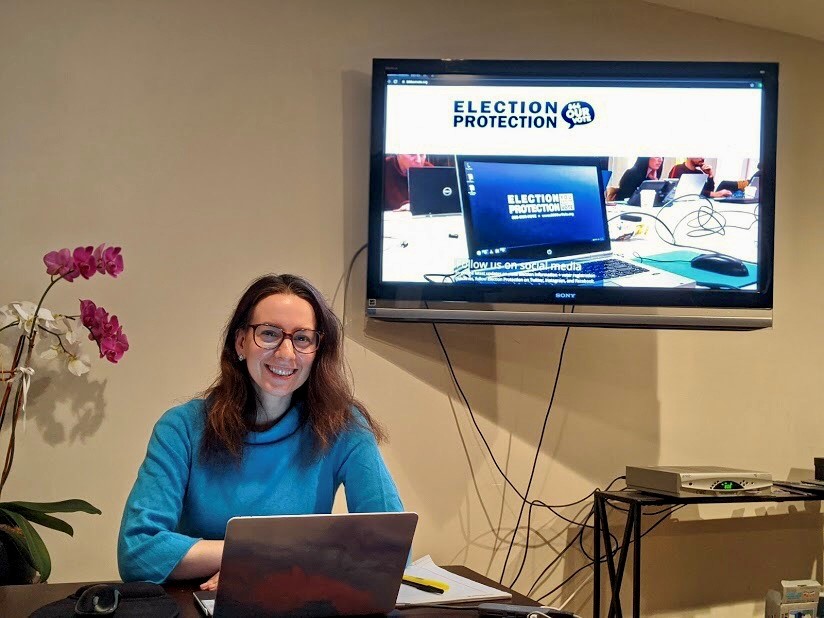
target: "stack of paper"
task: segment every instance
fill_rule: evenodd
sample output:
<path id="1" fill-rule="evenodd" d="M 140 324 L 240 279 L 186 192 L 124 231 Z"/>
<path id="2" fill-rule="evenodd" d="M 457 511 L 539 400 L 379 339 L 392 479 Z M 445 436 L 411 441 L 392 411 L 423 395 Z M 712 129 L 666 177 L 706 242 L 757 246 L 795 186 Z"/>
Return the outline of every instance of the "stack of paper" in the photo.
<path id="1" fill-rule="evenodd" d="M 511 594 L 476 582 L 459 576 L 437 566 L 428 554 L 410 564 L 405 570 L 404 574 L 445 583 L 449 585 L 449 589 L 442 594 L 437 594 L 420 590 L 403 584 L 400 587 L 397 602 L 398 607 L 435 603 L 451 603 L 511 599 Z"/>

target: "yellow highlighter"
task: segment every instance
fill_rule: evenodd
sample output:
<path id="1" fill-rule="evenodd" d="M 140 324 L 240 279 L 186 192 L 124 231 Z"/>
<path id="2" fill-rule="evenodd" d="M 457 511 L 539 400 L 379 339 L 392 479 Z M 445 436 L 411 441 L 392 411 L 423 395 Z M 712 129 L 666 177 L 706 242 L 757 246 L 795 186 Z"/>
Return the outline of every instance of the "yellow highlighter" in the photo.
<path id="1" fill-rule="evenodd" d="M 441 594 L 449 589 L 449 585 L 443 582 L 410 575 L 404 575 L 402 579 L 402 583 L 421 590 L 437 594 Z"/>

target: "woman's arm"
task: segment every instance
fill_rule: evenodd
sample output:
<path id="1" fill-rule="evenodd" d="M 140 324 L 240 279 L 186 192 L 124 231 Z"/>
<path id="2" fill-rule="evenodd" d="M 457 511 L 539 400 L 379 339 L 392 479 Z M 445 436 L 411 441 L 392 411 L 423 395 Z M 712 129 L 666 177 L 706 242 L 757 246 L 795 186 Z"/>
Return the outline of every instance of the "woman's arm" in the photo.
<path id="1" fill-rule="evenodd" d="M 189 550 L 169 575 L 167 579 L 183 579 L 206 578 L 213 576 L 220 568 L 224 542 L 220 540 L 198 540 Z"/>
<path id="2" fill-rule="evenodd" d="M 118 565 L 122 581 L 147 581 L 161 584 L 200 540 L 177 531 L 182 514 L 183 500 L 187 489 L 193 456 L 192 435 L 188 422 L 199 402 L 191 402 L 166 413 L 155 426 L 145 457 L 125 506 L 118 541 Z"/>
<path id="3" fill-rule="evenodd" d="M 344 485 L 348 512 L 396 512 L 404 510 L 399 494 L 389 471 L 384 462 L 373 434 L 367 428 L 360 428 L 346 433 L 338 446 L 342 460 L 338 471 L 339 479 Z"/>

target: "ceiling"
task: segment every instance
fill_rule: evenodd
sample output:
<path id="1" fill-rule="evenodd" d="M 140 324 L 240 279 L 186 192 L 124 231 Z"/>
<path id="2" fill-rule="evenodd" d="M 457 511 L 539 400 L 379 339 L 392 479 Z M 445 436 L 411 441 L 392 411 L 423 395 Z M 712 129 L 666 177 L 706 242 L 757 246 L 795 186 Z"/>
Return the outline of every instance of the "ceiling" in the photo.
<path id="1" fill-rule="evenodd" d="M 824 0 L 794 0 L 785 2 L 780 0 L 642 0 L 646 3 L 670 7 L 689 12 L 711 16 L 730 21 L 802 36 L 824 42 Z"/>

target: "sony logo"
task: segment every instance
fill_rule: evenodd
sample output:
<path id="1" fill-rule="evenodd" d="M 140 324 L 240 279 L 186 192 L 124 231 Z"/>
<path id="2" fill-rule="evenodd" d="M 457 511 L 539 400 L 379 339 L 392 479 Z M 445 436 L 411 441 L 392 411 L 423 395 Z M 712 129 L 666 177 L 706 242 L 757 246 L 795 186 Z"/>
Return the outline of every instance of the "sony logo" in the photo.
<path id="1" fill-rule="evenodd" d="M 555 296 L 556 299 L 573 299 L 576 297 L 576 293 L 556 293 Z"/>

